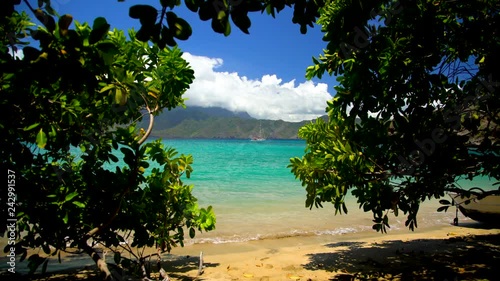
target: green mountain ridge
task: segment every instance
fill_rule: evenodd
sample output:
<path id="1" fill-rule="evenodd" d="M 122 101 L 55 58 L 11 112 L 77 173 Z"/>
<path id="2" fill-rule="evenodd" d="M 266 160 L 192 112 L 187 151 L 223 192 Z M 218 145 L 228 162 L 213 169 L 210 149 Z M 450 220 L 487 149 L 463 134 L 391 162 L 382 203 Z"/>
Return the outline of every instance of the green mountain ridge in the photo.
<path id="1" fill-rule="evenodd" d="M 191 139 L 195 138 L 202 139 L 209 139 L 213 138 L 226 139 L 247 139 L 259 136 L 262 131 L 261 137 L 268 139 L 297 139 L 299 128 L 312 121 L 292 122 L 288 122 L 280 120 L 261 120 L 253 118 L 245 112 L 234 113 L 226 109 L 218 108 L 189 107 L 185 109 L 176 109 L 162 113 L 155 118 L 155 125 L 150 137 L 167 138 L 171 139 L 180 138 Z M 142 128 L 147 124 L 143 121 Z"/>

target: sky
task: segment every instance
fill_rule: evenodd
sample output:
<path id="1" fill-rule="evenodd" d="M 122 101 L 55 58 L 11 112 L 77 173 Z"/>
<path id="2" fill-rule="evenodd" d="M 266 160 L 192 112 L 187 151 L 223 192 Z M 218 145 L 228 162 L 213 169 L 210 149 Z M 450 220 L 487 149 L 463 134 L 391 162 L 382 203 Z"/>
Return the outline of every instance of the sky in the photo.
<path id="1" fill-rule="evenodd" d="M 326 46 L 319 25 L 309 29 L 306 35 L 300 34 L 298 25 L 291 23 L 292 9 L 286 9 L 273 18 L 268 14 L 250 13 L 252 24 L 249 35 L 245 34 L 232 24 L 232 33 L 228 37 L 215 33 L 211 28 L 210 21 L 201 21 L 197 14 L 182 6 L 173 8 L 175 13 L 189 22 L 193 30 L 192 36 L 186 41 L 176 40 L 184 53 L 184 57 L 195 71 L 195 80 L 184 96 L 188 99 L 185 104 L 207 107 L 220 107 L 233 111 L 246 112 L 255 118 L 275 120 L 294 121 L 310 120 L 325 114 L 326 103 L 334 94 L 335 77 L 325 77 L 321 80 L 306 81 L 305 76 L 305 69 L 313 64 L 312 57 L 319 55 Z M 159 0 L 126 0 L 122 3 L 115 0 L 52 0 L 52 5 L 60 15 L 71 14 L 76 21 L 92 23 L 95 18 L 101 16 L 105 17 L 112 28 L 125 29 L 139 29 L 140 25 L 138 20 L 131 19 L 128 14 L 129 7 L 136 4 L 148 4 L 160 8 Z M 35 7 L 37 1 L 29 0 Z"/>

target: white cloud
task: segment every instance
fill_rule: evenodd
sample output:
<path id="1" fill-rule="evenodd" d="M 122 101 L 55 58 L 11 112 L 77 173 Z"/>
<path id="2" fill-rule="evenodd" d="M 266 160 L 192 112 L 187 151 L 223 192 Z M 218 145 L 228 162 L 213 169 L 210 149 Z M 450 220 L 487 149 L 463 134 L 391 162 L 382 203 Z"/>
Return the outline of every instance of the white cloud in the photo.
<path id="1" fill-rule="evenodd" d="M 252 80 L 235 72 L 219 72 L 215 70 L 223 64 L 223 60 L 219 58 L 211 58 L 193 55 L 187 52 L 182 56 L 188 61 L 195 72 L 196 79 L 185 95 L 187 105 L 207 107 L 221 107 L 236 112 L 246 112 L 255 118 L 262 119 L 292 121 L 310 120 L 325 114 L 326 102 L 333 97 L 328 92 L 328 84 L 320 83 L 314 83 L 310 81 L 296 85 L 295 80 L 283 83 L 282 79 L 273 74 L 264 74 L 260 80 Z"/>
<path id="2" fill-rule="evenodd" d="M 12 51 L 12 49 L 13 48 L 9 47 L 9 54 L 14 57 L 18 59 L 23 59 L 24 55 L 24 54 L 21 48 L 16 48 L 16 51 Z"/>

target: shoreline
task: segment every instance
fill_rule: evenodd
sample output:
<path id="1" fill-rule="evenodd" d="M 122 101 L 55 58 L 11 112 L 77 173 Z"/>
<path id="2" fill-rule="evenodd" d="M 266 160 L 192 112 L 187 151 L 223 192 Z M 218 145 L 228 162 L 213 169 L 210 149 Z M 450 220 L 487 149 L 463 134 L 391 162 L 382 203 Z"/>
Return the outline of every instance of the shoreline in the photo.
<path id="1" fill-rule="evenodd" d="M 487 227 L 479 223 L 471 222 L 458 226 L 445 226 L 421 229 L 412 232 L 408 229 L 392 231 L 386 234 L 370 232 L 352 234 L 315 236 L 301 236 L 259 240 L 235 243 L 213 244 L 203 243 L 190 245 L 183 248 L 174 248 L 171 254 L 163 255 L 163 266 L 172 280 L 311 280 L 363 280 L 369 278 L 377 278 L 381 280 L 410 280 L 430 278 L 436 280 L 468 280 L 481 279 L 491 280 L 497 276 L 495 266 L 500 263 L 500 229 Z M 64 261 L 73 261 L 74 267 L 64 263 L 49 262 L 49 274 L 45 276 L 38 274 L 28 280 L 99 280 L 95 275 L 95 267 L 89 257 L 84 256 L 79 258 L 67 257 Z M 198 277 L 199 252 L 203 252 L 204 267 L 203 274 Z M 12 280 L 3 270 L 0 280 Z M 110 254 L 106 261 L 112 263 L 113 258 Z"/>

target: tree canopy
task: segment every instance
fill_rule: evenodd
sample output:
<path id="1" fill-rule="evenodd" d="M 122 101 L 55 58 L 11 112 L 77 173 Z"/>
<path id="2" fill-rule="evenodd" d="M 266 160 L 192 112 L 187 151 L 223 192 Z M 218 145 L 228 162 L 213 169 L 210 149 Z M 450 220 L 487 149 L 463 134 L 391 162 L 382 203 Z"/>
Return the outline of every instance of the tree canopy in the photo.
<path id="1" fill-rule="evenodd" d="M 45 254 L 34 253 L 28 257 L 31 272 L 41 265 L 46 268 L 49 256 L 60 255 L 61 251 L 89 254 L 109 279 L 111 273 L 96 251 L 99 246 L 115 251 L 116 264 L 144 266 L 145 256 L 132 250 L 136 247 L 157 247 L 161 253 L 183 243 L 186 230 L 192 238 L 196 230 L 207 231 L 214 229 L 215 218 L 212 208 L 200 208 L 191 192 L 194 187 L 183 183 L 183 178 L 191 175 L 193 158 L 189 155 L 180 155 L 172 148 L 164 147 L 160 140 L 145 142 L 154 124 L 154 117 L 164 110 L 184 105 L 182 96 L 194 79 L 194 74 L 178 48 L 161 48 L 139 41 L 136 33 L 111 29 L 105 18 L 96 18 L 92 24 L 74 22 L 74 29 L 69 28 L 73 20 L 71 15 L 56 16 L 48 1 L 39 1 L 38 6 L 33 8 L 27 0 L 31 13 L 44 25 L 36 27 L 27 14 L 16 9 L 20 1 L 3 1 L 0 9 L 4 15 L 1 19 L 0 61 L 2 72 L 0 83 L 0 105 L 2 113 L 0 147 L 2 169 L 10 174 L 8 190 L 4 189 L 0 203 L 10 206 L 8 214 L 3 212 L 4 219 L 16 220 L 15 246 L 10 243 L 5 247 L 8 252 L 13 246 L 21 261 L 27 258 L 29 248 L 41 248 Z M 145 116 L 149 119 L 149 127 L 137 129 L 136 124 Z M 119 255 L 119 250 L 127 251 L 138 260 Z M 5 234 L 7 225 L 3 224 L 0 231 Z M 150 273 L 143 270 L 142 276 L 147 278 Z"/>
<path id="2" fill-rule="evenodd" d="M 461 190 L 455 183 L 459 179 L 483 176 L 498 180 L 500 176 L 499 123 L 500 112 L 498 90 L 500 74 L 496 66 L 500 62 L 499 1 L 328 1 L 320 11 L 318 22 L 322 27 L 327 45 L 323 55 L 314 60 L 315 64 L 307 69 L 307 77 L 320 77 L 326 73 L 337 76 L 336 96 L 327 104 L 328 122 L 321 119 L 300 129 L 299 135 L 307 141 L 307 153 L 301 158 L 291 159 L 291 169 L 307 189 L 307 206 L 319 206 L 324 202 L 332 202 L 339 213 L 347 213 L 345 199 L 349 191 L 356 197 L 360 207 L 374 214 L 374 229 L 384 232 L 389 225 L 387 213 L 392 212 L 396 215 L 401 211 L 407 215 L 406 225 L 411 229 L 417 226 L 417 215 L 420 203 L 431 198 L 440 198 L 446 191 Z"/>

